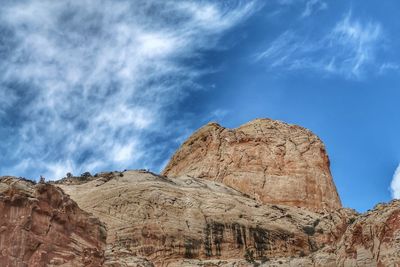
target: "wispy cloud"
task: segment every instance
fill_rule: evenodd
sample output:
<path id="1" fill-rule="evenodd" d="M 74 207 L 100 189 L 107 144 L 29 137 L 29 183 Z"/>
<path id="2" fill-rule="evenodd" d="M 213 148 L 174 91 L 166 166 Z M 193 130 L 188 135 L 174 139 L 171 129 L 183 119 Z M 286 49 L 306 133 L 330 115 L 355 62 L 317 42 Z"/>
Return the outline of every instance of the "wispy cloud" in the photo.
<path id="1" fill-rule="evenodd" d="M 383 38 L 381 25 L 376 22 L 368 22 L 364 23 L 352 19 L 350 11 L 344 18 L 343 20 L 338 23 L 331 34 L 328 38 L 330 43 L 336 43 L 341 47 L 349 49 L 339 60 L 345 64 L 345 69 L 348 65 L 352 74 L 358 76 L 361 74 L 363 68 L 367 65 L 375 63 L 375 53 L 377 49 L 379 49 L 380 42 Z"/>
<path id="2" fill-rule="evenodd" d="M 307 17 L 314 13 L 314 12 L 324 10 L 328 8 L 328 6 L 326 2 L 319 0 L 307 0 L 305 8 L 301 15 L 301 17 Z"/>
<path id="3" fill-rule="evenodd" d="M 319 11 L 326 10 L 328 7 L 328 3 L 327 5 L 326 1 L 320 0 L 276 0 L 279 5 L 285 6 L 285 8 L 288 6 L 297 6 L 302 8 L 303 10 L 300 15 L 301 18 L 305 18 Z M 274 11 L 275 13 L 283 11 L 279 9 Z"/>
<path id="4" fill-rule="evenodd" d="M 379 70 L 379 74 L 384 74 L 391 71 L 399 71 L 400 69 L 400 65 L 396 63 L 391 62 L 387 62 L 380 65 Z"/>
<path id="5" fill-rule="evenodd" d="M 392 197 L 395 199 L 400 199 L 400 163 L 399 165 L 395 171 L 391 182 L 391 189 Z"/>
<path id="6" fill-rule="evenodd" d="M 256 55 L 256 60 L 266 62 L 269 69 L 298 70 L 309 70 L 331 74 L 343 75 L 347 78 L 362 78 L 363 74 L 369 69 L 379 70 L 380 66 L 388 63 L 380 62 L 376 57 L 376 53 L 382 49 L 382 42 L 385 40 L 381 24 L 377 22 L 369 21 L 363 22 L 354 18 L 351 12 L 348 12 L 328 33 L 322 36 L 303 36 L 291 30 L 286 31 L 270 44 L 266 50 Z"/>
<path id="7" fill-rule="evenodd" d="M 0 132 L 2 138 L 0 164 L 1 173 L 35 176 L 42 174 L 52 178 L 59 177 L 68 171 L 76 172 L 126 168 L 151 164 L 158 156 L 143 152 L 150 149 L 151 135 L 164 134 L 170 130 L 166 121 L 174 106 L 193 88 L 197 88 L 196 79 L 206 71 L 201 65 L 200 53 L 205 50 L 217 48 L 220 35 L 239 23 L 255 10 L 255 1 L 226 1 L 222 3 L 211 1 L 157 1 L 153 0 L 119 1 L 66 1 L 32 0 L 4 3 L 0 8 L 0 122 L 4 125 Z M 162 150 L 153 146 L 151 152 Z"/>

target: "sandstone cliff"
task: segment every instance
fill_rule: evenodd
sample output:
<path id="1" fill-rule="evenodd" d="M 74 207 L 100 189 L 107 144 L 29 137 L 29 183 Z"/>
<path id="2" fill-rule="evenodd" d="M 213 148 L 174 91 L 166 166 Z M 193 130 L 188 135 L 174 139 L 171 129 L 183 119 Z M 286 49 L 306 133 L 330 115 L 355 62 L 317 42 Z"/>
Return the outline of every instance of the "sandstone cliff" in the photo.
<path id="1" fill-rule="evenodd" d="M 104 259 L 103 251 L 105 244 L 106 230 L 98 219 L 81 210 L 76 203 L 63 193 L 61 189 L 48 184 L 39 184 L 35 185 L 31 182 L 9 177 L 1 177 L 0 183 L 0 266 L 9 267 L 54 266 L 101 266 Z"/>
<path id="2" fill-rule="evenodd" d="M 342 208 L 329 169 L 329 162 L 323 143 L 313 134 L 304 128 L 270 120 L 256 120 L 233 130 L 227 129 L 215 124 L 209 124 L 198 131 L 182 145 L 160 176 L 144 170 L 103 173 L 93 176 L 66 178 L 51 184 L 35 184 L 7 176 L 0 179 L 0 266 L 77 266 L 130 267 L 175 266 L 275 266 L 319 266 L 323 267 L 346 266 L 400 266 L 400 201 L 377 205 L 374 209 L 364 214 L 359 214 L 353 210 Z"/>
<path id="3" fill-rule="evenodd" d="M 127 171 L 102 174 L 84 181 L 71 180 L 62 182 L 60 186 L 84 209 L 92 212 L 108 225 L 108 234 L 105 266 L 236 266 L 318 266 L 322 267 L 349 266 L 395 266 L 400 263 L 400 201 L 378 205 L 375 209 L 363 214 L 359 214 L 352 210 L 342 208 L 335 211 L 315 212 L 285 205 L 261 204 L 238 191 L 218 182 L 184 176 L 176 178 L 169 178 L 142 171 Z M 254 263 L 250 263 L 246 257 L 247 252 L 254 253 Z"/>
<path id="4" fill-rule="evenodd" d="M 339 259 L 338 264 L 346 266 L 400 266 L 400 200 L 395 200 L 387 204 L 379 204 L 374 209 L 363 214 L 357 217 L 351 225 L 346 231 L 338 244 L 338 249 L 336 253 Z"/>
<path id="5" fill-rule="evenodd" d="M 257 119 L 235 129 L 227 129 L 215 123 L 211 123 L 198 130 L 182 145 L 169 162 L 162 174 L 169 177 L 176 177 L 186 175 L 221 182 L 250 196 L 264 203 L 280 204 L 310 208 L 314 210 L 334 210 L 341 207 L 341 203 L 331 176 L 328 157 L 324 146 L 318 137 L 305 128 L 268 119 Z"/>
<path id="6" fill-rule="evenodd" d="M 253 251 L 255 258 L 259 260 L 280 257 L 285 258 L 307 256 L 320 249 L 335 244 L 346 229 L 348 217 L 356 216 L 354 211 L 342 209 L 332 213 L 322 212 L 318 213 L 288 206 L 268 204 L 263 205 L 240 192 L 217 182 L 188 177 L 168 178 L 141 171 L 126 171 L 128 172 L 103 174 L 93 178 L 86 182 L 63 182 L 60 186 L 67 193 L 85 210 L 90 211 L 107 224 L 108 230 L 106 264 L 114 264 L 111 266 L 137 266 L 129 264 L 141 257 L 147 259 L 157 266 L 169 266 L 183 259 L 209 260 L 214 259 L 239 261 L 244 259 L 247 250 Z"/>

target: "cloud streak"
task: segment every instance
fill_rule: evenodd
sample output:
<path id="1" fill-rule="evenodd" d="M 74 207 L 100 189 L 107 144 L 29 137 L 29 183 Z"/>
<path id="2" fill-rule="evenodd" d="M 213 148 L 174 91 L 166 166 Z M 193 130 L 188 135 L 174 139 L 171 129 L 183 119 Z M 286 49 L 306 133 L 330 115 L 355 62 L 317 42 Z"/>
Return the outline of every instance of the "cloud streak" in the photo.
<path id="1" fill-rule="evenodd" d="M 328 7 L 327 3 L 323 1 L 319 0 L 307 0 L 305 8 L 301 15 L 302 18 L 308 17 L 314 13 L 318 11 L 326 10 Z"/>
<path id="2" fill-rule="evenodd" d="M 304 19 L 320 11 L 326 10 L 328 8 L 328 4 L 325 1 L 321 0 L 276 0 L 276 4 L 283 6 L 283 7 L 286 11 L 291 10 L 287 8 L 289 7 L 288 6 L 292 7 L 302 8 L 303 10 L 300 15 L 300 18 Z M 282 9 L 278 9 L 273 12 L 273 14 L 278 14 L 285 10 Z"/>
<path id="3" fill-rule="evenodd" d="M 3 126 L 0 135 L 3 141 L 0 148 L 5 152 L 0 158 L 0 174 L 10 173 L 15 175 L 36 176 L 43 174 L 50 178 L 58 178 L 69 171 L 75 172 L 119 169 L 135 167 L 154 167 L 158 156 L 150 153 L 162 151 L 161 147 L 150 146 L 151 136 L 180 134 L 169 130 L 168 117 L 178 103 L 192 90 L 198 88 L 196 79 L 207 71 L 201 63 L 201 52 L 218 47 L 218 40 L 223 33 L 241 22 L 255 10 L 255 2 L 228 1 L 221 3 L 210 1 L 150 1 L 146 0 L 126 1 L 67 1 L 33 0 L 8 2 L 0 7 L 0 94 L 0 119 Z"/>
<path id="4" fill-rule="evenodd" d="M 270 70 L 278 69 L 290 71 L 295 70 L 304 70 L 340 75 L 350 79 L 360 79 L 368 70 L 375 69 L 379 71 L 380 67 L 389 64 L 386 62 L 380 62 L 376 56 L 377 52 L 382 50 L 382 43 L 384 40 L 384 36 L 381 24 L 373 21 L 363 22 L 353 18 L 352 13 L 348 12 L 328 33 L 322 36 L 302 36 L 291 30 L 286 31 L 271 43 L 267 49 L 256 55 L 256 61 L 261 61 L 267 63 Z"/>
<path id="5" fill-rule="evenodd" d="M 392 197 L 395 199 L 400 199 L 400 163 L 394 173 L 391 183 L 391 189 Z"/>

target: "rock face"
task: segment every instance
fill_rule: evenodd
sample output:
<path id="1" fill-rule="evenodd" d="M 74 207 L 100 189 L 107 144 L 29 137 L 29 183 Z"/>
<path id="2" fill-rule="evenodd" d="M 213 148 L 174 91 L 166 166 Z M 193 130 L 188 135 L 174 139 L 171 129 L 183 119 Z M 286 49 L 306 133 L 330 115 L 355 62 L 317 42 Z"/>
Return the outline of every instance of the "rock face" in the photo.
<path id="1" fill-rule="evenodd" d="M 214 259 L 244 261 L 246 251 L 252 251 L 256 259 L 260 260 L 276 257 L 290 258 L 309 255 L 323 247 L 327 248 L 335 243 L 347 227 L 347 218 L 351 215 L 355 216 L 353 211 L 344 209 L 331 213 L 317 213 L 293 207 L 269 204 L 263 205 L 241 193 L 220 183 L 208 180 L 188 177 L 168 178 L 141 171 L 129 171 L 121 173 L 102 174 L 85 182 L 64 181 L 59 186 L 75 200 L 81 208 L 91 212 L 107 224 L 108 231 L 106 259 L 106 266 L 146 266 L 145 264 L 135 265 L 138 258 L 145 258 L 157 266 L 185 266 L 195 260 L 210 261 Z"/>
<path id="2" fill-rule="evenodd" d="M 236 266 L 317 266 L 321 267 L 384 266 L 400 266 L 400 201 L 394 201 L 388 204 L 380 204 L 374 209 L 364 214 L 359 214 L 352 210 L 343 208 L 333 211 L 314 212 L 310 210 L 276 204 L 262 204 L 240 192 L 217 182 L 205 179 L 186 177 L 169 178 L 142 171 L 128 171 L 121 173 L 102 174 L 84 181 L 66 180 L 59 185 L 84 209 L 90 211 L 107 224 L 108 232 L 105 267 L 147 266 Z M 245 256 L 253 252 L 255 265 Z"/>
<path id="3" fill-rule="evenodd" d="M 164 176 L 141 170 L 104 173 L 93 176 L 71 177 L 49 184 L 38 184 L 9 177 L 0 178 L 0 266 L 88 266 L 97 267 L 212 266 L 216 267 L 279 266 L 347 267 L 358 266 L 400 266 L 400 201 L 377 205 L 374 209 L 364 214 L 359 214 L 353 210 L 342 208 L 329 169 L 329 161 L 322 143 L 318 138 L 306 129 L 270 120 L 256 120 L 233 130 L 226 129 L 216 124 L 210 124 L 202 128 L 186 141 L 164 170 Z"/>
<path id="4" fill-rule="evenodd" d="M 356 218 L 352 224 L 347 229 L 340 241 L 338 245 L 338 249 L 336 253 L 338 256 L 338 264 L 346 266 L 400 266 L 400 200 L 395 200 L 388 204 L 379 204 L 372 210 Z"/>
<path id="5" fill-rule="evenodd" d="M 106 230 L 99 220 L 80 209 L 77 204 L 64 194 L 62 190 L 49 184 L 39 184 L 35 185 L 31 182 L 9 177 L 1 177 L 0 182 L 0 266 L 20 267 L 35 266 L 100 266 L 104 260 L 103 250 L 105 245 Z"/>
<path id="6" fill-rule="evenodd" d="M 334 210 L 341 207 L 341 203 L 330 173 L 329 160 L 322 142 L 318 137 L 305 128 L 267 119 L 257 119 L 235 129 L 227 129 L 215 123 L 211 123 L 198 130 L 182 145 L 169 162 L 162 174 L 169 177 L 188 176 L 212 180 L 223 183 L 258 200 L 262 203 L 280 204 L 303 207 L 315 210 Z"/>

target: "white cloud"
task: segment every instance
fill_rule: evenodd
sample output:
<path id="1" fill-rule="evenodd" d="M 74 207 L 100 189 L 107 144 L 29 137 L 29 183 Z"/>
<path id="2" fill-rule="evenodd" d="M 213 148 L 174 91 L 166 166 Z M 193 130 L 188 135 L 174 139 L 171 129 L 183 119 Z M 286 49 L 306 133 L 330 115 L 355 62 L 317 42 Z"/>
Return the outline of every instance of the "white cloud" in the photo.
<path id="1" fill-rule="evenodd" d="M 284 8 L 276 8 L 271 14 L 276 15 L 280 14 L 286 10 L 290 10 L 286 7 L 291 6 L 291 10 L 294 7 L 303 10 L 300 15 L 300 18 L 306 18 L 320 11 L 326 10 L 328 8 L 328 4 L 323 0 L 276 0 L 277 4 L 282 6 Z"/>
<path id="2" fill-rule="evenodd" d="M 395 199 L 400 199 L 400 163 L 394 173 L 391 183 L 391 189 L 392 197 Z"/>
<path id="3" fill-rule="evenodd" d="M 47 164 L 43 166 L 47 171 L 48 172 L 44 173 L 44 177 L 49 177 L 47 178 L 54 179 L 63 177 L 67 174 L 66 173 L 70 172 L 75 169 L 74 163 L 70 160 L 64 160 L 64 161 Z M 75 174 L 78 175 L 78 173 Z"/>
<path id="4" fill-rule="evenodd" d="M 362 68 L 367 64 L 374 63 L 375 53 L 380 40 L 382 39 L 382 28 L 379 23 L 373 22 L 362 23 L 359 21 L 352 19 L 350 11 L 344 18 L 344 19 L 337 24 L 329 38 L 331 43 L 336 42 L 342 47 L 348 48 L 351 55 L 351 58 L 343 59 L 348 61 L 352 73 L 357 76 L 362 72 Z"/>
<path id="5" fill-rule="evenodd" d="M 253 1 L 227 1 L 223 3 L 211 1 L 157 1 L 153 0 L 119 1 L 106 0 L 97 2 L 87 0 L 71 1 L 32 0 L 5 4 L 0 7 L 0 25 L 10 31 L 9 55 L 0 57 L 0 98 L 0 116 L 17 101 L 21 99 L 21 105 L 16 108 L 21 119 L 13 130 L 16 139 L 10 140 L 19 145 L 8 150 L 9 166 L 2 165 L 0 171 L 18 175 L 32 175 L 45 174 L 52 178 L 58 177 L 68 171 L 76 173 L 114 168 L 130 168 L 155 159 L 157 155 L 149 155 L 151 141 L 148 136 L 155 133 L 163 134 L 167 131 L 172 131 L 166 121 L 168 114 L 189 90 L 196 87 L 196 78 L 208 71 L 183 62 L 198 58 L 202 50 L 218 48 L 218 40 L 223 32 L 238 24 L 255 10 L 256 6 Z M 16 91 L 10 84 L 18 84 L 25 92 L 18 98 Z"/>
<path id="6" fill-rule="evenodd" d="M 379 74 L 383 74 L 388 72 L 389 71 L 399 71 L 400 69 L 400 68 L 399 64 L 398 64 L 391 62 L 386 62 L 382 64 L 379 68 Z"/>
<path id="7" fill-rule="evenodd" d="M 118 163 L 126 164 L 130 162 L 132 160 L 132 156 L 133 157 L 139 158 L 138 151 L 136 151 L 136 147 L 137 145 L 133 143 L 123 146 L 118 146 L 114 147 L 112 152 L 111 153 L 113 154 L 112 158 Z"/>
<path id="8" fill-rule="evenodd" d="M 305 8 L 301 15 L 302 18 L 310 16 L 313 12 L 324 10 L 328 8 L 328 6 L 326 2 L 319 0 L 307 0 Z"/>
<path id="9" fill-rule="evenodd" d="M 310 70 L 327 74 L 335 74 L 344 76 L 347 78 L 353 78 L 360 79 L 368 69 L 374 69 L 384 63 L 380 62 L 378 65 L 376 54 L 382 47 L 382 42 L 384 38 L 382 27 L 380 23 L 371 21 L 363 22 L 353 18 L 351 12 L 348 12 L 325 36 L 314 36 L 300 35 L 291 30 L 285 32 L 272 42 L 266 50 L 256 55 L 256 61 L 262 60 L 268 64 L 268 68 L 272 70 L 277 68 L 285 70 Z"/>

